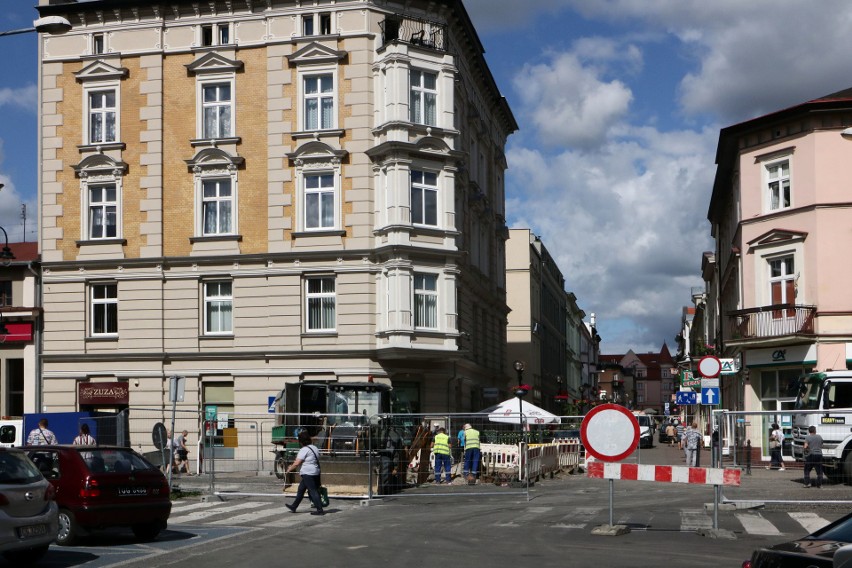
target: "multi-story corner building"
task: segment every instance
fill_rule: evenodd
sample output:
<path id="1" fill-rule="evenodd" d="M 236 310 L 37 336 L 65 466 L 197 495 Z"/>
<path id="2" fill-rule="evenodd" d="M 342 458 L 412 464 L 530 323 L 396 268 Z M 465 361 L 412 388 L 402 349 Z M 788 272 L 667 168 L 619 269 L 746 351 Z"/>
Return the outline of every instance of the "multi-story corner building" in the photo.
<path id="1" fill-rule="evenodd" d="M 61 36 L 40 36 L 41 249 L 44 286 L 43 404 L 53 410 L 81 410 L 80 392 L 92 383 L 105 383 L 102 393 L 119 392 L 113 401 L 100 399 L 99 408 L 161 407 L 168 398 L 168 377 L 186 376 L 185 409 L 216 408 L 220 417 L 235 412 L 266 412 L 268 400 L 286 384 L 306 380 L 392 383 L 396 398 L 413 411 L 469 411 L 484 408 L 483 389 L 507 388 L 506 350 L 504 145 L 517 125 L 484 60 L 482 46 L 460 0 L 388 2 L 384 0 L 250 1 L 40 0 L 39 14 L 67 17 L 73 28 Z"/>
<path id="2" fill-rule="evenodd" d="M 721 129 L 717 153 L 717 172 L 708 214 L 716 244 L 715 259 L 718 287 L 719 341 L 726 357 L 741 356 L 742 371 L 733 379 L 741 393 L 741 408 L 748 410 L 776 410 L 789 430 L 789 416 L 780 412 L 793 408 L 796 392 L 788 388 L 802 373 L 811 370 L 846 369 L 852 356 L 852 303 L 843 285 L 849 278 L 850 270 L 837 253 L 851 247 L 848 181 L 843 166 L 852 152 L 852 118 L 852 90 L 845 90 Z"/>
<path id="3" fill-rule="evenodd" d="M 41 313 L 39 302 L 39 274 L 37 242 L 9 243 L 3 241 L 0 253 L 0 414 L 7 416 L 21 416 L 26 412 L 33 412 L 39 408 L 41 401 L 37 398 L 40 375 L 36 350 L 38 343 Z"/>

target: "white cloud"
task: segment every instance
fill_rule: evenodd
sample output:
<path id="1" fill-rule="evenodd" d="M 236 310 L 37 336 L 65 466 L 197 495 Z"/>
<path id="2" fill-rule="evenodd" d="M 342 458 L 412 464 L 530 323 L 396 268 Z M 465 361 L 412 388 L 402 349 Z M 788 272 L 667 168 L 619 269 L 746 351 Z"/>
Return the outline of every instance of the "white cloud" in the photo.
<path id="1" fill-rule="evenodd" d="M 29 85 L 19 88 L 0 88 L 0 108 L 7 106 L 15 107 L 26 110 L 34 114 L 37 112 L 37 87 L 34 85 Z"/>
<path id="2" fill-rule="evenodd" d="M 574 53 L 557 54 L 547 63 L 524 66 L 514 80 L 515 89 L 522 102 L 522 112 L 529 116 L 544 143 L 552 145 L 560 144 L 578 147 L 592 147 L 600 144 L 614 125 L 624 118 L 632 98 L 630 90 L 619 80 L 605 81 L 601 80 L 597 69 L 586 67 Z"/>

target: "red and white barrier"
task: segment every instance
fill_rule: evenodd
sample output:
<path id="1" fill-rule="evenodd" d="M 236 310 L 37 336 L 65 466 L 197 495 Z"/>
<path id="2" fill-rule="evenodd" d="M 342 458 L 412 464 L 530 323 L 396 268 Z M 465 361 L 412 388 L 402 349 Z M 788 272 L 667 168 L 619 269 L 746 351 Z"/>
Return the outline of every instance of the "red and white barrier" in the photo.
<path id="1" fill-rule="evenodd" d="M 597 461 L 586 461 L 587 477 L 592 478 L 666 482 L 697 484 L 740 486 L 741 471 L 736 469 L 703 468 L 697 467 L 633 464 L 625 463 L 608 463 Z"/>

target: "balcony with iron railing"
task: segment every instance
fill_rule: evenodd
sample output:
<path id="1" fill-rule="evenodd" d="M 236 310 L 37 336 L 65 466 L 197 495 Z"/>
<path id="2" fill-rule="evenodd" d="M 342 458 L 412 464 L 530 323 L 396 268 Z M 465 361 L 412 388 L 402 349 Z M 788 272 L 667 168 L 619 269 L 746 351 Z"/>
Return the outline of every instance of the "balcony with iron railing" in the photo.
<path id="1" fill-rule="evenodd" d="M 728 326 L 725 342 L 729 344 L 764 343 L 773 340 L 795 339 L 804 336 L 812 336 L 814 332 L 814 318 L 816 311 L 816 307 L 790 304 L 777 304 L 728 312 L 727 322 Z"/>
<path id="2" fill-rule="evenodd" d="M 387 18 L 380 23 L 382 31 L 382 45 L 385 46 L 395 41 L 438 51 L 446 52 L 448 50 L 446 25 L 431 21 L 416 18 L 395 16 Z"/>

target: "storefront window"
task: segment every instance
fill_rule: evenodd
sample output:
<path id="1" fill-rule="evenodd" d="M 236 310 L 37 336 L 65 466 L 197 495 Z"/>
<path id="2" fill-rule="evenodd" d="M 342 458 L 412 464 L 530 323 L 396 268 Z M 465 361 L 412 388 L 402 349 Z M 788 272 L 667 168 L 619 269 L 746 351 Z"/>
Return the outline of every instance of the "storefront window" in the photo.
<path id="1" fill-rule="evenodd" d="M 203 384 L 203 397 L 205 426 L 204 430 L 205 436 L 205 445 L 223 446 L 224 428 L 234 428 L 234 388 L 232 382 L 211 382 Z"/>

